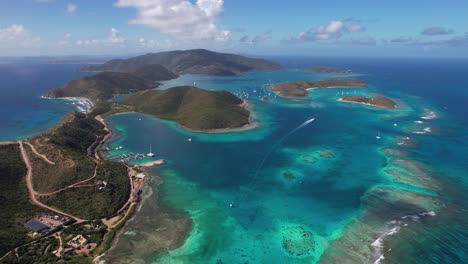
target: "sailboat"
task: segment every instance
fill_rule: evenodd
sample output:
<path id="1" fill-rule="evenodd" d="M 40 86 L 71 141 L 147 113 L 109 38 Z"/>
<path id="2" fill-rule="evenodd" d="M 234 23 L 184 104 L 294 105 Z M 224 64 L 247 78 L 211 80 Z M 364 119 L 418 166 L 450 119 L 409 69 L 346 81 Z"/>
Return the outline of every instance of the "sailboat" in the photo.
<path id="1" fill-rule="evenodd" d="M 146 155 L 149 157 L 154 157 L 155 155 L 156 154 L 152 153 L 152 147 L 150 143 L 150 152 Z"/>
<path id="2" fill-rule="evenodd" d="M 380 132 L 379 130 L 378 132 L 378 136 L 377 134 L 376 139 L 381 139 Z"/>

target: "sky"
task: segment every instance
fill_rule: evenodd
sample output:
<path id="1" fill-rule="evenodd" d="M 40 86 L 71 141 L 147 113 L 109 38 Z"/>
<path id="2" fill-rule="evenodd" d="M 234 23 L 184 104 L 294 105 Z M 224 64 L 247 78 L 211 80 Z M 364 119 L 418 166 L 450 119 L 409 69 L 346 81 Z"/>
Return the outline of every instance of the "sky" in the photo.
<path id="1" fill-rule="evenodd" d="M 0 56 L 127 55 L 181 49 L 204 48 L 222 52 L 263 55 L 328 56 L 453 57 L 468 57 L 468 0 L 353 0 L 329 0 L 325 1 L 307 0 L 107 0 L 0 0 Z"/>

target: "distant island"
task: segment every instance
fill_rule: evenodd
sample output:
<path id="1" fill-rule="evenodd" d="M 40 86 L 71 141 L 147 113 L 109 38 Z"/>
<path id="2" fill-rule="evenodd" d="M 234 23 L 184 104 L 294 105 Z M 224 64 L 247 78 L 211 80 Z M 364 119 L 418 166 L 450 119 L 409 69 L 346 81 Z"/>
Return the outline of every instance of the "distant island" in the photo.
<path id="1" fill-rule="evenodd" d="M 126 59 L 117 59 L 111 60 L 101 65 L 86 66 L 77 69 L 81 71 L 99 71 L 122 72 L 132 73 L 143 67 L 154 64 L 161 65 L 170 71 L 178 75 L 187 74 L 201 74 L 227 76 L 256 71 L 270 71 L 279 70 L 283 67 L 275 63 L 263 59 L 251 58 L 232 54 L 220 53 L 202 49 L 193 49 L 195 50 L 176 51 L 172 51 L 156 53 L 151 53 Z"/>
<path id="2" fill-rule="evenodd" d="M 157 87 L 159 84 L 153 81 L 141 78 L 133 74 L 118 72 L 105 72 L 99 73 L 93 76 L 82 77 L 71 81 L 63 86 L 52 90 L 46 93 L 44 96 L 50 98 L 77 97 L 81 97 L 89 99 L 94 103 L 107 100 L 117 95 L 126 94 Z M 142 75 L 146 75 L 146 73 L 142 73 Z"/>
<path id="3" fill-rule="evenodd" d="M 304 71 L 307 72 L 316 73 L 335 74 L 350 74 L 354 73 L 350 70 L 346 70 L 338 69 L 330 67 L 320 66 L 318 66 L 316 67 L 305 68 Z"/>
<path id="4" fill-rule="evenodd" d="M 149 90 L 140 92 L 125 98 L 115 103 L 106 103 L 97 105 L 94 112 L 99 115 L 106 116 L 117 113 L 128 112 L 138 112 L 152 115 L 161 119 L 175 121 L 182 127 L 189 130 L 204 132 L 220 132 L 234 130 L 242 128 L 248 128 L 250 124 L 251 114 L 246 108 L 246 102 L 227 91 L 210 91 L 190 86 L 180 86 L 162 90 Z"/>
<path id="5" fill-rule="evenodd" d="M 367 88 L 368 84 L 363 81 L 358 79 L 346 78 L 339 78 L 335 79 L 324 80 L 314 81 L 301 81 L 287 82 L 275 84 L 266 85 L 281 96 L 290 98 L 303 97 L 307 95 L 309 90 L 315 89 L 334 88 Z"/>
<path id="6" fill-rule="evenodd" d="M 393 109 L 397 107 L 397 103 L 390 99 L 386 97 L 382 96 L 371 97 L 359 96 L 345 96 L 341 98 L 340 97 L 339 101 L 353 103 L 357 103 L 371 106 L 384 108 L 389 109 Z"/>

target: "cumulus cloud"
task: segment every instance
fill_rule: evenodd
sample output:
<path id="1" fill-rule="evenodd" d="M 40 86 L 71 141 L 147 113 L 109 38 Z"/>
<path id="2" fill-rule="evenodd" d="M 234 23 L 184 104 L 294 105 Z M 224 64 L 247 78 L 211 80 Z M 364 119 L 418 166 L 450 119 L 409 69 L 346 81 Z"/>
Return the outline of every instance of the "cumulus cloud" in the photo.
<path id="1" fill-rule="evenodd" d="M 288 39 L 286 39 L 286 42 L 294 42 L 315 41 L 336 40 L 343 36 L 344 34 L 349 33 L 362 32 L 366 30 L 366 28 L 359 24 L 355 23 L 348 25 L 345 24 L 345 21 L 339 20 L 335 20 L 323 25 L 319 25 L 318 27 L 305 31 L 298 33 L 295 37 L 291 37 Z"/>
<path id="2" fill-rule="evenodd" d="M 126 39 L 122 37 L 120 33 L 117 29 L 113 28 L 111 28 L 110 34 L 108 38 L 100 39 L 94 39 L 78 40 L 74 43 L 79 46 L 90 46 L 92 45 L 97 46 L 101 45 L 108 46 L 122 46 L 126 41 Z"/>
<path id="3" fill-rule="evenodd" d="M 77 5 L 70 3 L 67 5 L 66 12 L 67 14 L 71 14 L 75 13 L 78 7 L 77 6 Z"/>
<path id="4" fill-rule="evenodd" d="M 189 40 L 212 40 L 222 42 L 230 40 L 232 31 L 220 29 L 219 22 L 224 10 L 224 0 L 197 0 L 196 2 L 185 0 L 118 0 L 115 5 L 123 8 L 128 7 L 132 7 L 136 9 L 137 13 L 136 17 L 130 20 L 129 23 L 147 26 L 160 32 L 180 39 Z"/>
<path id="5" fill-rule="evenodd" d="M 440 27 L 428 27 L 430 28 L 426 28 L 420 33 L 423 35 L 429 36 L 446 35 L 454 34 L 454 31 L 451 29 Z"/>
<path id="6" fill-rule="evenodd" d="M 412 37 L 402 36 L 398 37 L 394 39 L 392 39 L 391 38 L 390 43 L 407 43 L 412 41 L 413 40 Z"/>
<path id="7" fill-rule="evenodd" d="M 14 24 L 12 25 L 4 28 L 0 28 L 0 45 L 12 45 L 29 46 L 39 42 L 41 38 L 32 36 L 32 35 L 23 25 L 19 24 Z"/>

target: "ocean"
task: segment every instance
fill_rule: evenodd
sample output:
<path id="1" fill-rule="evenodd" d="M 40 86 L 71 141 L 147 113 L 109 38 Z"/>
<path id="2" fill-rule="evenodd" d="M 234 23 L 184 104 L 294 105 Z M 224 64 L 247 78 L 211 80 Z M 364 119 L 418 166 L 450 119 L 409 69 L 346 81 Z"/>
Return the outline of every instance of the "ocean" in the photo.
<path id="1" fill-rule="evenodd" d="M 468 216 L 467 212 L 468 124 L 466 116 L 468 97 L 468 61 L 451 59 L 341 58 L 277 58 L 287 69 L 276 72 L 260 72 L 231 77 L 187 75 L 165 82 L 161 90 L 177 85 L 192 85 L 211 90 L 227 90 L 249 101 L 261 127 L 249 131 L 221 134 L 192 133 L 178 128 L 175 123 L 136 113 L 111 116 L 107 119 L 116 135 L 110 145 L 124 147 L 123 152 L 147 153 L 151 144 L 155 157 L 167 160 L 168 164 L 150 169 L 153 179 L 147 200 L 104 259 L 124 259 L 130 263 L 425 263 L 468 263 Z M 0 99 L 2 111 L 14 114 L 2 116 L 0 139 L 19 139 L 44 130 L 52 125 L 69 111 L 78 107 L 77 102 L 41 99 L 42 93 L 82 74 L 72 71 L 77 65 L 0 65 L 2 79 L 7 81 L 2 87 Z M 370 85 L 370 89 L 328 89 L 311 91 L 307 97 L 296 99 L 279 98 L 263 86 L 268 83 L 332 78 L 338 75 L 306 73 L 299 68 L 316 65 L 323 65 L 353 70 L 353 77 L 361 78 Z M 394 111 L 336 101 L 342 95 L 385 95 L 395 100 L 401 106 Z M 167 251 L 168 240 L 180 236 L 186 236 L 180 247 Z M 192 220 L 191 230 L 186 235 L 178 224 L 181 217 Z M 21 77 L 21 72 L 27 72 L 29 77 Z"/>

